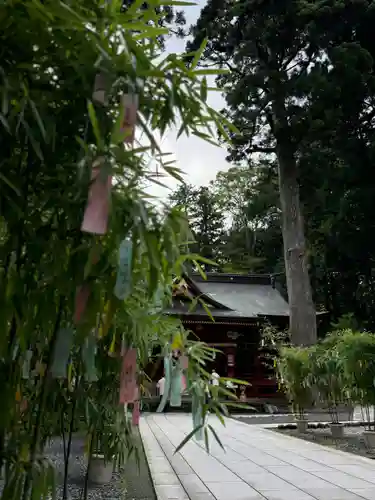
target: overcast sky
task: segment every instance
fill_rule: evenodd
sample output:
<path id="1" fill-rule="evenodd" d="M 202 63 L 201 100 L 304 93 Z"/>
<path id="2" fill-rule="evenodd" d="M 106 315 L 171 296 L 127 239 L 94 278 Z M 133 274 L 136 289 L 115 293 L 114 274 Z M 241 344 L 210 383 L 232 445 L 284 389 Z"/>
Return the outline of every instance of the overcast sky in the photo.
<path id="1" fill-rule="evenodd" d="M 210 180 L 214 179 L 217 172 L 221 170 L 225 170 L 229 168 L 229 164 L 225 161 L 226 153 L 225 148 L 216 147 L 197 137 L 191 136 L 190 137 L 182 136 L 177 140 L 176 137 L 176 130 L 172 130 L 162 139 L 162 147 L 163 151 L 173 153 L 177 165 L 185 174 L 185 181 L 197 185 L 206 185 Z M 207 0 L 196 0 L 197 5 L 184 8 L 186 18 L 188 26 L 195 23 L 199 16 L 201 10 Z M 208 100 L 209 104 L 218 111 L 224 107 L 224 101 L 219 92 L 210 92 Z M 186 40 L 173 39 L 168 41 L 167 50 L 172 53 L 178 53 L 184 51 Z M 167 193 L 161 188 L 154 186 L 151 190 L 151 194 L 164 197 Z M 177 183 L 172 179 L 164 179 L 164 182 L 172 189 L 176 187 Z M 214 87 L 214 79 L 208 83 Z"/>

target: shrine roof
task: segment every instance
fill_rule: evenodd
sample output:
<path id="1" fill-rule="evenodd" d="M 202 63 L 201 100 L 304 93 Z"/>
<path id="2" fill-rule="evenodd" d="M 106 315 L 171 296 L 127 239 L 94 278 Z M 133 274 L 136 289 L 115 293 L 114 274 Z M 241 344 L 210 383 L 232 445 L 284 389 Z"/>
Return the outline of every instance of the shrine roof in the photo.
<path id="1" fill-rule="evenodd" d="M 289 316 L 289 307 L 287 302 L 276 287 L 275 282 L 271 275 L 243 275 L 212 273 L 207 273 L 206 281 L 200 274 L 193 274 L 185 277 L 185 286 L 187 286 L 190 297 L 200 297 L 214 318 L 249 318 L 272 317 L 284 317 Z M 204 307 L 198 303 L 193 309 L 188 302 L 184 302 L 180 296 L 174 299 L 172 307 L 165 313 L 185 316 L 189 315 L 200 316 L 208 316 Z"/>

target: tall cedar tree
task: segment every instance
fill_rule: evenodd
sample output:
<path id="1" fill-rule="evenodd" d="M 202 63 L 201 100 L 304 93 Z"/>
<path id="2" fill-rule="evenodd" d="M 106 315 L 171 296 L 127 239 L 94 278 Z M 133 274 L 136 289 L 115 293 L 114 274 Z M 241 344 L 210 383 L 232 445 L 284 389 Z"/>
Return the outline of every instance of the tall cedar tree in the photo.
<path id="1" fill-rule="evenodd" d="M 307 265 L 307 253 L 300 196 L 299 164 L 301 144 L 305 141 L 314 125 L 310 113 L 310 98 L 318 79 L 316 73 L 327 66 L 322 64 L 331 46 L 342 44 L 353 30 L 347 27 L 354 20 L 358 20 L 373 3 L 369 0 L 340 2 L 336 0 L 321 2 L 314 0 L 242 0 L 235 2 L 228 0 L 209 0 L 193 30 L 194 40 L 188 44 L 188 51 L 196 51 L 208 39 L 204 51 L 205 61 L 230 71 L 218 77 L 218 86 L 224 89 L 227 103 L 227 115 L 242 133 L 234 137 L 230 150 L 230 161 L 247 161 L 252 153 L 273 153 L 277 156 L 285 266 L 290 308 L 290 333 L 294 344 L 310 345 L 317 340 L 316 317 Z"/>

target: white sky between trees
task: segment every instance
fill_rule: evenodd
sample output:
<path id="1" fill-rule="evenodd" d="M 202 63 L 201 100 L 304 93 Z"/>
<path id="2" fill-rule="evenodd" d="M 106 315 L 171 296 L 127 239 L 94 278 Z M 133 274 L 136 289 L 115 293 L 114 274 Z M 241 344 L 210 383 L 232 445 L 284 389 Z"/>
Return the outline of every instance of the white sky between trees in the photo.
<path id="1" fill-rule="evenodd" d="M 171 129 L 163 138 L 161 142 L 161 147 L 163 152 L 174 153 L 168 159 L 175 159 L 176 165 L 184 174 L 185 181 L 196 185 L 207 185 L 210 181 L 214 179 L 218 171 L 229 169 L 229 164 L 225 159 L 227 153 L 225 147 L 217 147 L 197 137 L 182 135 L 178 140 L 176 139 L 177 129 Z M 207 0 L 196 0 L 197 5 L 184 8 L 187 23 L 186 28 L 195 23 L 199 16 L 201 10 L 204 6 Z M 172 38 L 167 42 L 167 52 L 174 53 L 180 53 L 184 51 L 187 40 Z M 209 92 L 208 97 L 208 102 L 210 106 L 217 110 L 224 108 L 224 100 L 219 92 Z M 170 191 L 154 184 L 146 190 L 152 195 L 165 198 Z M 178 182 L 169 176 L 159 179 L 172 190 L 178 186 Z M 207 77 L 209 86 L 215 87 L 214 77 Z"/>

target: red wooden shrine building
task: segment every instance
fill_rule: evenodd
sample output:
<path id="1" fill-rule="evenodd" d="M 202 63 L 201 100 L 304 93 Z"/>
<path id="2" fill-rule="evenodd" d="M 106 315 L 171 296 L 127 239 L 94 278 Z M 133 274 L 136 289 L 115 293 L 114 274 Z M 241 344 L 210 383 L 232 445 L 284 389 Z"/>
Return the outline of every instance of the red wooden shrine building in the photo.
<path id="1" fill-rule="evenodd" d="M 165 311 L 166 314 L 179 317 L 186 328 L 194 332 L 201 340 L 221 351 L 216 356 L 213 366 L 221 377 L 232 377 L 250 382 L 251 385 L 242 388 L 242 397 L 251 398 L 270 398 L 277 395 L 277 384 L 272 372 L 266 366 L 262 359 L 260 344 L 261 327 L 269 323 L 283 330 L 288 326 L 289 307 L 274 278 L 269 275 L 244 275 L 208 273 L 206 281 L 198 274 L 190 274 L 180 282 L 173 299 L 172 307 Z M 197 305 L 192 309 L 192 299 Z M 204 302 L 204 307 L 198 299 Z M 210 311 L 208 315 L 206 308 Z"/>

